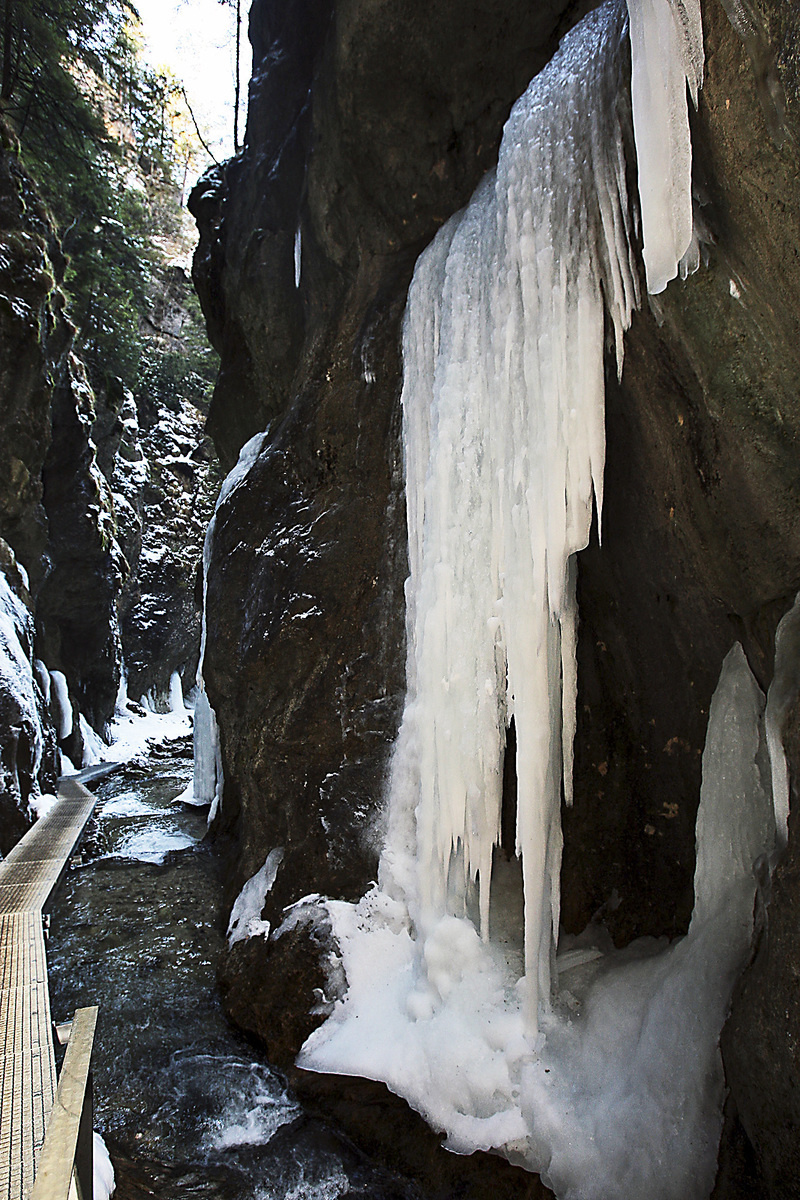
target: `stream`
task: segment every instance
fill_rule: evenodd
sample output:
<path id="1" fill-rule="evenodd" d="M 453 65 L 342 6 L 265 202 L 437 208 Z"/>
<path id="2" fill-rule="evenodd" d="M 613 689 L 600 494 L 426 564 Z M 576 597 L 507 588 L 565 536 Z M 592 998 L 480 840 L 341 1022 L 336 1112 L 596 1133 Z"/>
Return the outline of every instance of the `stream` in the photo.
<path id="1" fill-rule="evenodd" d="M 93 1061 L 95 1128 L 103 1134 L 115 1165 L 118 1200 L 210 1198 L 232 1200 L 417 1200 L 419 1190 L 368 1162 L 336 1131 L 304 1113 L 277 1072 L 226 1020 L 216 988 L 216 960 L 224 945 L 221 911 L 222 888 L 214 853 L 204 842 L 206 812 L 172 802 L 192 777 L 191 742 L 186 736 L 163 745 L 92 787 L 100 800 L 82 845 L 82 861 L 67 873 L 52 910 L 48 951 L 53 1019 L 68 1020 L 77 1006 L 100 1005 Z"/>

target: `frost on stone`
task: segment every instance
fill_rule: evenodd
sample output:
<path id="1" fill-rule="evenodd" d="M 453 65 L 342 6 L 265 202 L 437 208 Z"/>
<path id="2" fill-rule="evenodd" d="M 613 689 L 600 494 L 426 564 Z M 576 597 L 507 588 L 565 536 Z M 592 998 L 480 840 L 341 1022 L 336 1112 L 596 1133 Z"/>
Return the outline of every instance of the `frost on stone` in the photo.
<path id="1" fill-rule="evenodd" d="M 270 931 L 270 922 L 261 920 L 261 914 L 267 895 L 274 884 L 278 869 L 283 859 L 284 849 L 280 847 L 270 851 L 261 869 L 245 883 L 234 904 L 230 916 L 227 933 L 229 950 L 239 941 L 258 936 L 267 937 Z"/>

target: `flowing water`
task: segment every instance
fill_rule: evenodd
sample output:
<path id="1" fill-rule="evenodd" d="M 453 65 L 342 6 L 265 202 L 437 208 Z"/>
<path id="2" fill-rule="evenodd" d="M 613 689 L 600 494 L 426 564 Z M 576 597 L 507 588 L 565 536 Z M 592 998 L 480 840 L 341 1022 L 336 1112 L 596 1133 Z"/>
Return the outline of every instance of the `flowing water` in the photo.
<path id="1" fill-rule="evenodd" d="M 221 911 L 221 883 L 213 851 L 204 843 L 206 813 L 172 801 L 188 784 L 192 768 L 188 738 L 165 745 L 94 787 L 101 801 L 83 843 L 82 865 L 71 868 L 56 899 L 48 947 L 53 1018 L 66 1021 L 79 1005 L 100 1005 L 94 1056 L 95 1127 L 103 1133 L 117 1168 L 117 1199 L 211 1197 L 223 1200 L 336 1200 L 359 1197 L 381 1200 L 411 1200 L 420 1193 L 366 1162 L 332 1130 L 304 1114 L 269 1063 L 227 1024 L 216 989 L 216 962 L 224 944 Z"/>

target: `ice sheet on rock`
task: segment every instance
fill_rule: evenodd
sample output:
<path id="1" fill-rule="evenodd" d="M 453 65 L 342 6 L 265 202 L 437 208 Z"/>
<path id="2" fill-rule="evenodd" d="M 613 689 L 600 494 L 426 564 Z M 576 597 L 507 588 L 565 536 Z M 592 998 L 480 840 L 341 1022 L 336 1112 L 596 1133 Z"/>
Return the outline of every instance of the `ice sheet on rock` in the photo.
<path id="1" fill-rule="evenodd" d="M 534 1038 L 524 1018 L 524 1002 L 498 949 L 480 940 L 469 920 L 444 916 L 430 929 L 421 963 L 406 905 L 380 891 L 371 892 L 356 906 L 330 901 L 328 907 L 350 987 L 326 1023 L 307 1040 L 298 1061 L 303 1068 L 379 1078 L 416 1108 L 434 1128 L 445 1130 L 451 1150 L 497 1149 L 538 1173 L 560 1200 L 705 1200 L 714 1184 L 724 1084 L 718 1041 L 734 982 L 749 953 L 757 867 L 775 838 L 771 804 L 759 765 L 764 701 L 738 644 L 726 659 L 711 706 L 697 825 L 696 904 L 688 936 L 671 944 L 644 939 L 618 952 L 592 928 L 574 942 L 560 964 L 562 999 L 543 1016 L 540 1036 Z"/>
<path id="2" fill-rule="evenodd" d="M 212 551 L 215 523 L 220 507 L 237 486 L 241 484 L 257 459 L 266 439 L 266 431 L 255 435 L 242 447 L 237 463 L 223 482 L 216 504 L 214 513 L 206 531 L 203 553 L 203 604 L 200 651 L 196 677 L 197 693 L 195 701 L 193 742 L 195 763 L 192 796 L 192 803 L 210 805 L 209 824 L 215 819 L 221 803 L 224 784 L 221 755 L 216 716 L 206 694 L 203 673 L 207 635 L 206 610 L 208 572 Z"/>
<path id="3" fill-rule="evenodd" d="M 218 783 L 221 779 L 221 770 L 219 736 L 215 714 L 208 700 L 205 690 L 201 689 L 197 694 L 194 712 L 193 739 L 194 769 L 192 791 L 192 802 L 196 804 L 213 804 L 218 794 Z"/>
<path id="4" fill-rule="evenodd" d="M 83 745 L 83 754 L 82 767 L 93 766 L 108 760 L 108 747 L 88 723 L 83 714 L 79 714 L 79 724 Z"/>
<path id="5" fill-rule="evenodd" d="M 270 922 L 261 920 L 261 914 L 266 898 L 274 883 L 279 868 L 284 856 L 284 849 L 279 847 L 270 851 L 262 867 L 244 885 L 235 902 L 231 911 L 227 933 L 229 950 L 239 941 L 258 936 L 268 936 L 270 929 Z"/>
<path id="6" fill-rule="evenodd" d="M 792 608 L 781 620 L 776 632 L 775 669 L 772 683 L 768 691 L 766 711 L 766 734 L 770 765 L 778 849 L 786 847 L 788 836 L 789 799 L 789 771 L 783 744 L 786 717 L 800 690 L 800 593 Z"/>
<path id="7" fill-rule="evenodd" d="M 181 678 L 179 672 L 175 671 L 170 676 L 169 699 L 170 712 L 181 715 L 185 712 L 185 708 Z"/>

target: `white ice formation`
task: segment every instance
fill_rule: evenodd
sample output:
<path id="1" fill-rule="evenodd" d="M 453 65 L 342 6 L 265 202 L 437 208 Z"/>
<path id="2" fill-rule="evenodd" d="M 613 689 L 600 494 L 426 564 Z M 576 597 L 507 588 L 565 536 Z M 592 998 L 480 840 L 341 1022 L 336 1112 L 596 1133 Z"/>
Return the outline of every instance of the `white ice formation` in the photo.
<path id="1" fill-rule="evenodd" d="M 299 288 L 301 280 L 302 264 L 302 232 L 299 225 L 295 233 L 293 249 L 294 271 L 294 278 L 295 288 Z"/>
<path id="2" fill-rule="evenodd" d="M 725 1085 L 718 1042 L 734 982 L 749 953 L 757 881 L 754 869 L 771 854 L 775 836 L 772 806 L 759 765 L 764 755 L 763 699 L 738 644 L 726 658 L 710 712 L 697 831 L 696 905 L 687 937 L 669 944 L 645 938 L 617 952 L 601 925 L 592 925 L 578 938 L 564 939 L 556 962 L 560 995 L 542 1014 L 539 1037 L 533 1037 L 502 945 L 481 942 L 470 920 L 444 915 L 421 938 L 404 902 L 376 889 L 357 905 L 328 902 L 349 989 L 325 1024 L 307 1040 L 298 1061 L 303 1068 L 383 1080 L 446 1136 L 453 1151 L 497 1150 L 539 1174 L 560 1200 L 706 1200 L 714 1184 Z"/>
<path id="3" fill-rule="evenodd" d="M 193 802 L 197 804 L 210 804 L 209 823 L 214 819 L 221 803 L 223 784 L 222 760 L 216 716 L 206 694 L 203 673 L 207 635 L 206 612 L 207 584 L 216 520 L 220 507 L 236 487 L 240 485 L 255 462 L 264 444 L 266 432 L 255 434 L 241 449 L 237 463 L 223 482 L 215 507 L 215 511 L 206 531 L 203 556 L 203 606 L 200 654 L 197 672 L 197 694 L 194 711 L 193 740 L 194 759 Z"/>
<path id="4" fill-rule="evenodd" d="M 710 717 L 697 830 L 696 905 L 689 934 L 669 947 L 649 941 L 615 953 L 599 927 L 559 947 L 560 806 L 570 802 L 576 690 L 575 554 L 588 543 L 594 509 L 600 526 L 604 453 L 604 325 L 607 316 L 621 370 L 624 332 L 640 299 L 635 233 L 641 213 L 645 275 L 651 293 L 695 266 L 686 85 L 694 97 L 703 77 L 699 0 L 630 0 L 633 124 L 638 170 L 638 197 L 625 190 L 632 139 L 627 98 L 625 5 L 611 0 L 578 25 L 511 112 L 496 169 L 420 258 L 409 294 L 404 336 L 404 432 L 409 538 L 407 701 L 393 762 L 380 885 L 357 906 L 328 903 L 347 978 L 348 992 L 300 1053 L 302 1067 L 382 1079 L 447 1134 L 453 1150 L 495 1149 L 537 1171 L 562 1200 L 701 1200 L 713 1185 L 723 1086 L 718 1044 L 733 981 L 748 951 L 756 886 L 754 864 L 774 850 L 774 817 L 759 767 L 766 753 L 762 698 L 738 646 L 726 660 Z M 517 846 L 524 886 L 524 948 L 519 963 L 504 943 L 503 916 L 491 893 L 493 857 L 500 833 L 505 732 L 513 717 L 516 730 Z"/>
<path id="5" fill-rule="evenodd" d="M 421 929 L 443 912 L 466 913 L 477 880 L 481 931 L 487 937 L 492 853 L 499 839 L 505 730 L 513 717 L 517 736 L 517 848 L 522 860 L 525 901 L 525 965 L 531 1024 L 537 1021 L 538 1000 L 550 995 L 552 953 L 558 931 L 562 796 L 570 804 L 576 686 L 574 554 L 588 544 L 594 504 L 600 518 L 604 459 L 604 301 L 615 335 L 618 366 L 622 363 L 623 334 L 640 299 L 635 244 L 635 201 L 627 195 L 626 149 L 630 149 L 625 74 L 626 11 L 621 3 L 608 3 L 585 19 L 513 109 L 505 130 L 497 171 L 483 182 L 468 208 L 451 220 L 418 263 L 409 296 L 404 339 L 404 428 L 409 539 L 407 703 L 395 759 L 383 880 L 408 898 Z M 699 7 L 665 0 L 630 0 L 638 36 L 633 43 L 634 119 L 646 248 L 652 247 L 649 284 L 658 288 L 675 275 L 692 238 L 688 143 L 666 133 L 680 127 L 674 94 L 680 76 L 682 119 L 686 121 L 686 78 L 698 84 L 703 51 L 696 47 Z M 415 880 L 391 877 L 408 870 L 409 857 L 420 866 Z M 657 144 L 668 150 L 656 162 L 649 151 Z"/>
<path id="6" fill-rule="evenodd" d="M 65 675 L 59 671 L 52 671 L 50 675 L 50 689 L 52 713 L 58 739 L 63 740 L 70 736 L 73 730 L 73 712 L 69 696 L 68 687 Z"/>
<path id="7" fill-rule="evenodd" d="M 239 941 L 256 936 L 267 936 L 270 931 L 270 922 L 261 919 L 261 915 L 267 895 L 271 889 L 284 856 L 284 849 L 281 847 L 271 850 L 260 870 L 247 880 L 233 905 L 229 920 L 227 935 L 229 949 Z"/>
<path id="8" fill-rule="evenodd" d="M 102 1137 L 97 1131 L 93 1131 L 93 1200 L 108 1200 L 115 1190 L 116 1184 L 114 1170 L 106 1145 Z"/>

